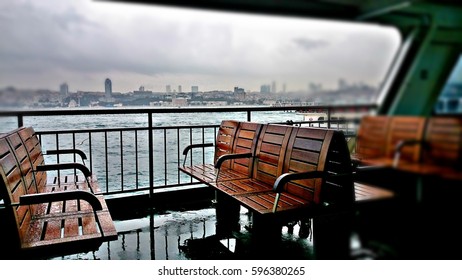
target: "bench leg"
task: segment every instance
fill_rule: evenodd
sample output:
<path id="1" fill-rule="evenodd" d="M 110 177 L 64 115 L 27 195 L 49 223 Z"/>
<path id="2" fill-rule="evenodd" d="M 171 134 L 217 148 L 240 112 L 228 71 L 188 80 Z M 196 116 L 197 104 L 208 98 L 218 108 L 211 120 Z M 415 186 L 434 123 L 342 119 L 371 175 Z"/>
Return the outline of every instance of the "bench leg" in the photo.
<path id="1" fill-rule="evenodd" d="M 319 216 L 313 219 L 313 234 L 314 256 L 317 259 L 350 259 L 351 250 L 350 247 L 350 240 L 352 232 L 352 219 L 353 217 L 351 212 L 340 212 L 342 213 L 337 213 Z"/>
<path id="2" fill-rule="evenodd" d="M 216 232 L 216 236 L 227 237 L 231 236 L 232 232 L 240 230 L 239 217 L 240 219 L 240 204 L 236 201 L 227 195 L 217 191 L 216 196 Z"/>

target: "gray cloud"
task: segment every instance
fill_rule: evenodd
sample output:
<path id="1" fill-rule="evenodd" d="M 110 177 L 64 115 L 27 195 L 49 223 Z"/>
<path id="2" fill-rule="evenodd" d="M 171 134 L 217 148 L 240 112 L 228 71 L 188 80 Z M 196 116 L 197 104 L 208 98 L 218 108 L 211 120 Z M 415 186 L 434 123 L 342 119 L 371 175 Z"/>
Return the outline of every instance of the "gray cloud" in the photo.
<path id="1" fill-rule="evenodd" d="M 231 15 L 156 8 L 152 6 L 134 6 L 126 4 L 98 3 L 91 1 L 28 1 L 24 0 L 0 3 L 0 82 L 0 87 L 27 83 L 30 87 L 56 86 L 65 80 L 74 88 L 88 89 L 101 87 L 101 78 L 114 76 L 113 83 L 119 85 L 121 91 L 130 90 L 141 84 L 165 85 L 173 82 L 200 83 L 203 89 L 210 85 L 219 86 L 224 89 L 237 85 L 257 89 L 261 83 L 277 79 L 288 84 L 289 89 L 304 88 L 309 81 L 327 83 L 336 82 L 339 77 L 355 79 L 375 83 L 384 71 L 379 64 L 386 63 L 397 46 L 397 41 L 390 30 L 374 27 L 345 29 L 331 23 L 323 25 L 318 22 L 282 19 Z"/>

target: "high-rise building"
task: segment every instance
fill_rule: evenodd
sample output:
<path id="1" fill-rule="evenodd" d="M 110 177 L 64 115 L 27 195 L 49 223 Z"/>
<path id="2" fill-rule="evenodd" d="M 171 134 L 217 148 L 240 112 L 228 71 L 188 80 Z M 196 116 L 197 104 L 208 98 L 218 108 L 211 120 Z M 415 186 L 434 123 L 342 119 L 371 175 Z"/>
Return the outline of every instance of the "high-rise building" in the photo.
<path id="1" fill-rule="evenodd" d="M 171 93 L 172 89 L 171 91 L 171 85 L 167 85 L 166 88 L 166 93 Z"/>
<path id="2" fill-rule="evenodd" d="M 105 81 L 105 94 L 106 98 L 111 98 L 112 92 L 112 83 L 110 79 L 108 77 Z"/>
<path id="3" fill-rule="evenodd" d="M 282 87 L 282 93 L 286 93 L 286 87 L 287 87 L 285 82 Z"/>
<path id="4" fill-rule="evenodd" d="M 194 93 L 198 93 L 198 86 L 192 86 L 191 88 L 191 92 Z"/>
<path id="5" fill-rule="evenodd" d="M 178 93 L 182 93 L 182 87 L 180 84 L 178 87 Z"/>
<path id="6" fill-rule="evenodd" d="M 60 85 L 60 92 L 62 97 L 67 97 L 67 96 L 69 92 L 68 88 L 68 84 L 66 83 L 64 83 Z"/>
<path id="7" fill-rule="evenodd" d="M 271 87 L 271 91 L 272 93 L 276 93 L 276 83 L 277 82 L 273 81 Z"/>
<path id="8" fill-rule="evenodd" d="M 261 85 L 260 90 L 261 93 L 270 93 L 271 91 L 271 86 L 269 85 Z"/>

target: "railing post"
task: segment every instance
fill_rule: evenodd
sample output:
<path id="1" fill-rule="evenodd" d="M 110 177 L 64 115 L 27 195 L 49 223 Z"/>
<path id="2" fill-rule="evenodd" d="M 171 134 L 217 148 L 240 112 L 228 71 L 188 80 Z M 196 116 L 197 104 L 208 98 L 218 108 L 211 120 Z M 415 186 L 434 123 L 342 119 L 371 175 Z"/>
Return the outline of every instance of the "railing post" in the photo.
<path id="1" fill-rule="evenodd" d="M 331 127 L 331 107 L 327 107 L 327 117 L 328 121 L 327 124 L 327 128 L 330 129 Z"/>
<path id="2" fill-rule="evenodd" d="M 149 158 L 149 197 L 151 205 L 153 204 L 154 184 L 154 168 L 153 147 L 153 127 L 152 114 L 150 111 L 148 114 L 148 140 L 149 148 L 148 146 Z"/>
<path id="3" fill-rule="evenodd" d="M 247 121 L 250 122 L 251 120 L 251 110 L 247 110 Z"/>
<path id="4" fill-rule="evenodd" d="M 18 114 L 18 128 L 23 126 L 24 125 L 23 114 Z"/>

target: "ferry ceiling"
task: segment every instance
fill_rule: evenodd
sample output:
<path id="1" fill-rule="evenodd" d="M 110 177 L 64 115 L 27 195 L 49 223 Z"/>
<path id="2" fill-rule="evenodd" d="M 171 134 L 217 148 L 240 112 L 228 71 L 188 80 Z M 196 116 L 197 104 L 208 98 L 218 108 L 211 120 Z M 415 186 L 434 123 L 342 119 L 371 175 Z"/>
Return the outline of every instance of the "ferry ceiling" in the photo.
<path id="1" fill-rule="evenodd" d="M 366 22 L 396 27 L 402 36 L 402 44 L 395 57 L 393 64 L 389 70 L 383 84 L 378 102 L 379 114 L 398 115 L 418 115 L 427 116 L 431 115 L 435 104 L 451 72 L 462 52 L 462 1 L 458 0 L 419 1 L 377 0 L 321 0 L 317 1 L 299 0 L 198 0 L 194 1 L 186 0 L 102 0 L 105 1 L 139 3 L 238 12 L 315 18 L 347 21 Z"/>

